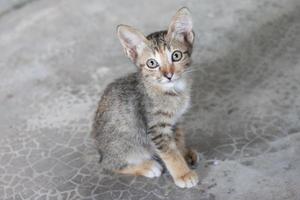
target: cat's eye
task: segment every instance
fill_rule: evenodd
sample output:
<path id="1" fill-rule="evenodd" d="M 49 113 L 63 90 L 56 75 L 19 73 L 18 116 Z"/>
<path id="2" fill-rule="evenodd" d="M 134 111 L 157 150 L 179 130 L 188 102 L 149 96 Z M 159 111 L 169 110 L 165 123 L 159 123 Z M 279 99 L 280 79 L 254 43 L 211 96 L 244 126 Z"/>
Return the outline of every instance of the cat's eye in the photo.
<path id="1" fill-rule="evenodd" d="M 178 50 L 175 50 L 172 54 L 172 60 L 173 62 L 177 62 L 177 61 L 181 60 L 182 56 L 182 52 Z"/>
<path id="2" fill-rule="evenodd" d="M 158 62 L 154 59 L 148 59 L 146 63 L 148 67 L 153 69 L 154 68 L 158 67 L 159 66 Z"/>

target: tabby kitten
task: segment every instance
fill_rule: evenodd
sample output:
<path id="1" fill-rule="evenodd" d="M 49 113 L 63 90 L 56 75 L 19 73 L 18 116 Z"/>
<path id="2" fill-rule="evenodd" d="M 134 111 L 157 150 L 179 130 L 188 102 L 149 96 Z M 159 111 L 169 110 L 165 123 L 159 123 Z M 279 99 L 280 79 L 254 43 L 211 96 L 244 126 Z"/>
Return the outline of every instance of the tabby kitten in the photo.
<path id="1" fill-rule="evenodd" d="M 195 186 L 198 182 L 198 175 L 188 167 L 187 161 L 197 162 L 197 154 L 192 150 L 186 148 L 184 142 L 184 135 L 177 122 L 190 105 L 190 93 L 191 79 L 188 75 L 187 71 L 190 66 L 194 37 L 190 12 L 187 8 L 180 8 L 170 22 L 168 30 L 153 33 L 145 37 L 141 32 L 134 28 L 126 25 L 118 25 L 117 34 L 126 54 L 137 67 L 138 71 L 115 81 L 106 88 L 98 106 L 94 120 L 92 134 L 102 155 L 102 167 L 123 174 L 140 175 L 148 177 L 157 177 L 161 175 L 163 167 L 158 161 L 157 157 L 162 161 L 173 178 L 176 185 L 183 188 Z"/>

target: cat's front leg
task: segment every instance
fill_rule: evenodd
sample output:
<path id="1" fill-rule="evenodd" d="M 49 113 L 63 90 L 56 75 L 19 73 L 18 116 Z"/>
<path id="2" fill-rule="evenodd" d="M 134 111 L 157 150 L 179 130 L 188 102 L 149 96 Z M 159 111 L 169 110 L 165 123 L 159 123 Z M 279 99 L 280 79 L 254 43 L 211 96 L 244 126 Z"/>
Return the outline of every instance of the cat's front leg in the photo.
<path id="1" fill-rule="evenodd" d="M 164 162 L 172 177 L 176 185 L 182 188 L 189 188 L 194 186 L 197 185 L 198 181 L 199 181 L 198 176 L 195 171 L 191 170 L 188 166 L 185 160 L 179 150 L 174 148 L 170 148 L 168 151 L 164 152 L 160 152 L 159 154 L 161 158 Z"/>
<path id="2" fill-rule="evenodd" d="M 177 146 L 175 141 L 173 129 L 171 124 L 163 123 L 157 123 L 149 128 L 149 133 L 158 153 L 158 154 L 165 164 L 173 179 L 176 185 L 183 188 L 188 188 L 197 185 L 199 180 L 197 174 L 189 168 L 183 156 Z"/>

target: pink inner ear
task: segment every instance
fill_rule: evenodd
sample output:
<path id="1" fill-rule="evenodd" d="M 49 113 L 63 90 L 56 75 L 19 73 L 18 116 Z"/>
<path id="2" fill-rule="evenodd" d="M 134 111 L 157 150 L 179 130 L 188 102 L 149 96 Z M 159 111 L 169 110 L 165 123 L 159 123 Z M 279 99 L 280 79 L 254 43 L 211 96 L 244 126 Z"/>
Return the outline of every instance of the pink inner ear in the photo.
<path id="1" fill-rule="evenodd" d="M 133 62 L 135 63 L 137 58 L 137 54 L 135 50 L 131 48 L 129 49 L 127 49 L 127 55 L 132 61 Z M 134 46 L 133 48 L 135 48 Z"/>
<path id="2" fill-rule="evenodd" d="M 194 40 L 194 35 L 193 31 L 188 32 L 186 33 L 184 38 L 185 40 L 186 41 L 191 44 L 193 44 Z"/>

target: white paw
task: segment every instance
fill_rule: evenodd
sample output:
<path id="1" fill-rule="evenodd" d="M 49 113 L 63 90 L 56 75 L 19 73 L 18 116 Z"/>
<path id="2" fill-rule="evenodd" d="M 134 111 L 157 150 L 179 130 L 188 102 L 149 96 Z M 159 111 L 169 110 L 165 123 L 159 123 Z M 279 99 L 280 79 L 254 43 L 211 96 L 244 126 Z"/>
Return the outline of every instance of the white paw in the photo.
<path id="1" fill-rule="evenodd" d="M 148 171 L 143 175 L 150 178 L 159 177 L 162 173 L 163 168 L 162 167 L 160 164 L 155 161 L 154 161 L 152 166 L 148 169 L 150 170 Z"/>
<path id="2" fill-rule="evenodd" d="M 190 188 L 194 186 L 196 186 L 199 181 L 198 176 L 195 171 L 189 171 L 188 173 L 179 178 L 176 178 L 174 181 L 177 186 L 181 188 Z"/>

